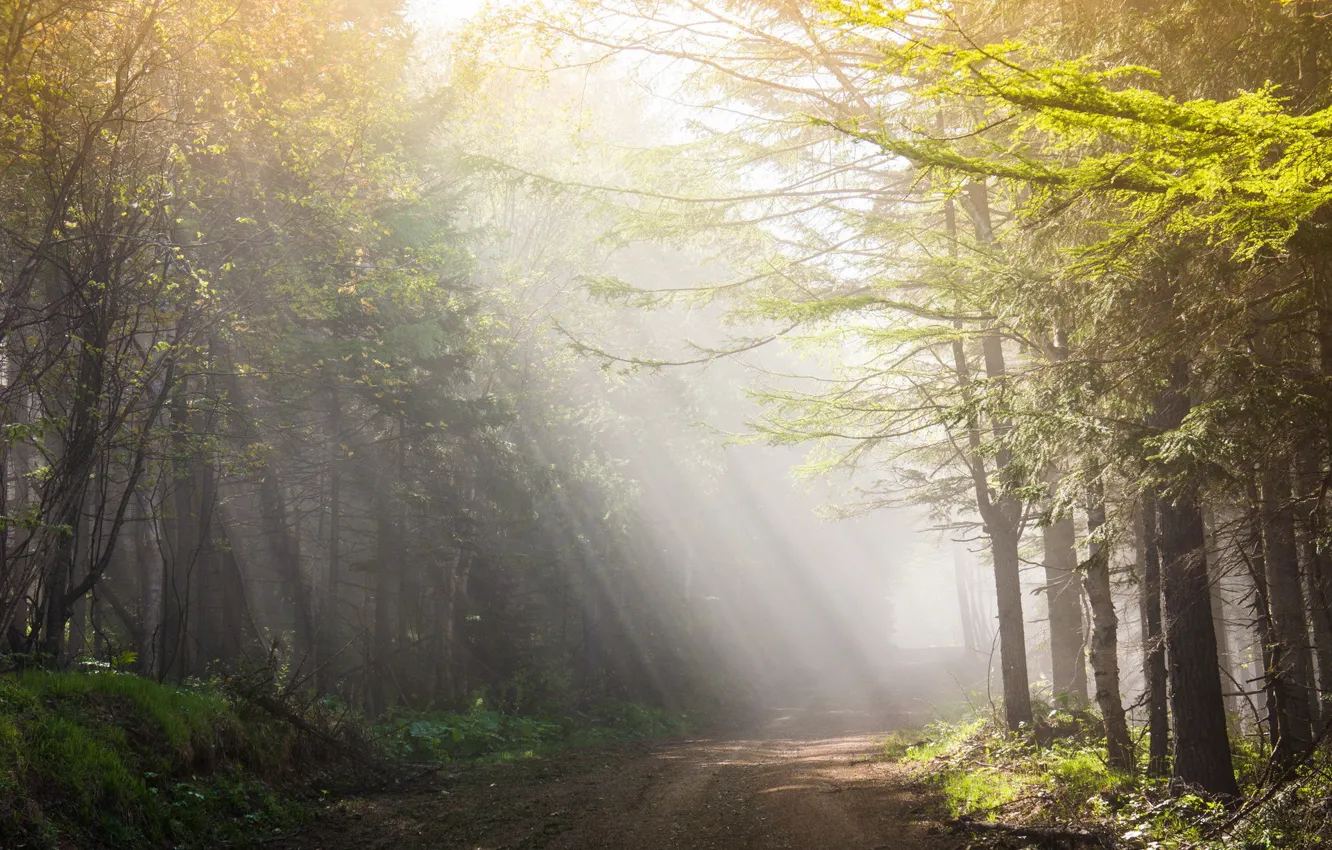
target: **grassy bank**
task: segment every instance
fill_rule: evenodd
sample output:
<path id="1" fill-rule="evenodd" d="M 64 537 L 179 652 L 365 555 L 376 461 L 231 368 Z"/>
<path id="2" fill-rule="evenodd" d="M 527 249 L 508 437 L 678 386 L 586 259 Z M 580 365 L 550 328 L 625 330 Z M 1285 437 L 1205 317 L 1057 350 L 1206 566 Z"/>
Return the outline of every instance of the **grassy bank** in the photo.
<path id="1" fill-rule="evenodd" d="M 933 725 L 921 731 L 897 733 L 884 742 L 885 755 L 914 767 L 918 777 L 938 787 L 953 817 L 965 821 L 1092 833 L 1100 846 L 1141 850 L 1270 850 L 1332 846 L 1332 754 L 1326 748 L 1293 774 L 1278 780 L 1263 758 L 1244 738 L 1235 739 L 1236 767 L 1243 791 L 1242 800 L 1223 802 L 1172 791 L 1167 780 L 1146 776 L 1141 768 L 1132 774 L 1111 770 L 1106 764 L 1098 717 L 1089 712 L 1056 716 L 1056 735 L 1043 747 L 1004 733 L 990 717 Z M 1045 846 L 1001 829 L 984 833 L 986 843 L 974 846 L 1014 847 Z M 1145 740 L 1138 762 L 1146 767 Z"/>
<path id="2" fill-rule="evenodd" d="M 314 780 L 328 771 L 348 772 L 348 751 L 331 752 L 308 727 L 302 734 L 282 711 L 264 710 L 207 682 L 179 688 L 124 673 L 29 671 L 0 677 L 0 848 L 197 848 L 247 845 L 295 830 L 313 808 L 307 802 L 327 795 Z M 395 762 L 498 761 L 539 755 L 574 746 L 594 746 L 684 733 L 687 721 L 680 715 L 629 703 L 603 701 L 585 709 L 526 717 L 503 713 L 477 698 L 463 711 L 397 713 L 368 728 L 356 723 L 357 753 L 390 773 Z"/>
<path id="3" fill-rule="evenodd" d="M 120 848 L 167 847 L 215 847 L 281 832 L 298 822 L 302 808 L 293 795 L 277 790 L 299 760 L 301 743 L 290 726 L 260 713 L 246 712 L 218 691 L 205 687 L 184 690 L 123 673 L 30 672 L 0 677 L 0 847 L 33 848 L 80 846 Z"/>

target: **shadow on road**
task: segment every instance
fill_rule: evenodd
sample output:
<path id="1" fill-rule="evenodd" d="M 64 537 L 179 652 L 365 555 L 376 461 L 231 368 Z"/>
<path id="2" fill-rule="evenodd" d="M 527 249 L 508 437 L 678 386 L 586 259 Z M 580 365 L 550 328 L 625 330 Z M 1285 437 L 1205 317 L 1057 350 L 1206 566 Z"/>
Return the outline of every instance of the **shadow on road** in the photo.
<path id="1" fill-rule="evenodd" d="M 361 850 L 365 848 L 489 850 L 596 850 L 704 850 L 954 850 L 960 843 L 936 830 L 937 800 L 899 766 L 878 758 L 877 738 L 888 729 L 869 711 L 776 708 L 748 735 L 629 745 L 606 750 L 574 751 L 507 765 L 467 767 L 440 776 L 429 785 L 336 804 L 311 829 L 279 846 L 294 850 Z"/>

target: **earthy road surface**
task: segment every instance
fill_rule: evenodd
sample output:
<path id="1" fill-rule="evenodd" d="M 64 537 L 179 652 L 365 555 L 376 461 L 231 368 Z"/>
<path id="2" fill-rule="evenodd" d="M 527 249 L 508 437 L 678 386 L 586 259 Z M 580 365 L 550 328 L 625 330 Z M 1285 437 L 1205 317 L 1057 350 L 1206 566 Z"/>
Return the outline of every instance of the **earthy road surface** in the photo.
<path id="1" fill-rule="evenodd" d="M 750 736 L 651 743 L 591 751 L 572 751 L 514 764 L 469 767 L 435 777 L 423 787 L 340 802 L 304 832 L 277 846 L 288 850 L 425 850 L 598 850 L 733 850 L 954 850 L 966 844 L 936 827 L 937 801 L 898 766 L 879 760 L 874 728 L 887 729 L 885 721 L 852 712 L 777 711 Z"/>

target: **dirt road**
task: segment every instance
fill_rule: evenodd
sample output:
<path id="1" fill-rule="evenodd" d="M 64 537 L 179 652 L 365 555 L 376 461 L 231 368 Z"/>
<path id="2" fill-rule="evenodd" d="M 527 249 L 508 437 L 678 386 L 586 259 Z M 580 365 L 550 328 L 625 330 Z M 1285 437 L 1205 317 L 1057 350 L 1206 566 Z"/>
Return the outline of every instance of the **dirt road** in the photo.
<path id="1" fill-rule="evenodd" d="M 965 844 L 934 827 L 937 801 L 907 777 L 901 767 L 877 759 L 875 735 L 867 730 L 866 718 L 849 713 L 776 713 L 754 734 L 733 739 L 701 739 L 625 746 L 607 750 L 569 752 L 514 764 L 470 767 L 439 776 L 425 787 L 341 802 L 299 836 L 279 845 L 287 850 L 425 850 L 712 850 L 953 850 Z"/>

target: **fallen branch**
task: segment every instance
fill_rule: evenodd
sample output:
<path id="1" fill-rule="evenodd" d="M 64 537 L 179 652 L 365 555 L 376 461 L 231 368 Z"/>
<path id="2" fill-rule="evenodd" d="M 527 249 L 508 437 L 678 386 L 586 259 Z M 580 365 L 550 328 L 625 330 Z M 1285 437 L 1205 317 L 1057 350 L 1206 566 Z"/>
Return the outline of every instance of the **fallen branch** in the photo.
<path id="1" fill-rule="evenodd" d="M 1009 836 L 1056 850 L 1070 850 L 1081 847 L 1098 847 L 1104 850 L 1115 850 L 1116 843 L 1107 836 L 1085 830 L 1066 828 L 1030 826 L 964 819 L 948 821 L 948 826 L 955 831 Z"/>

